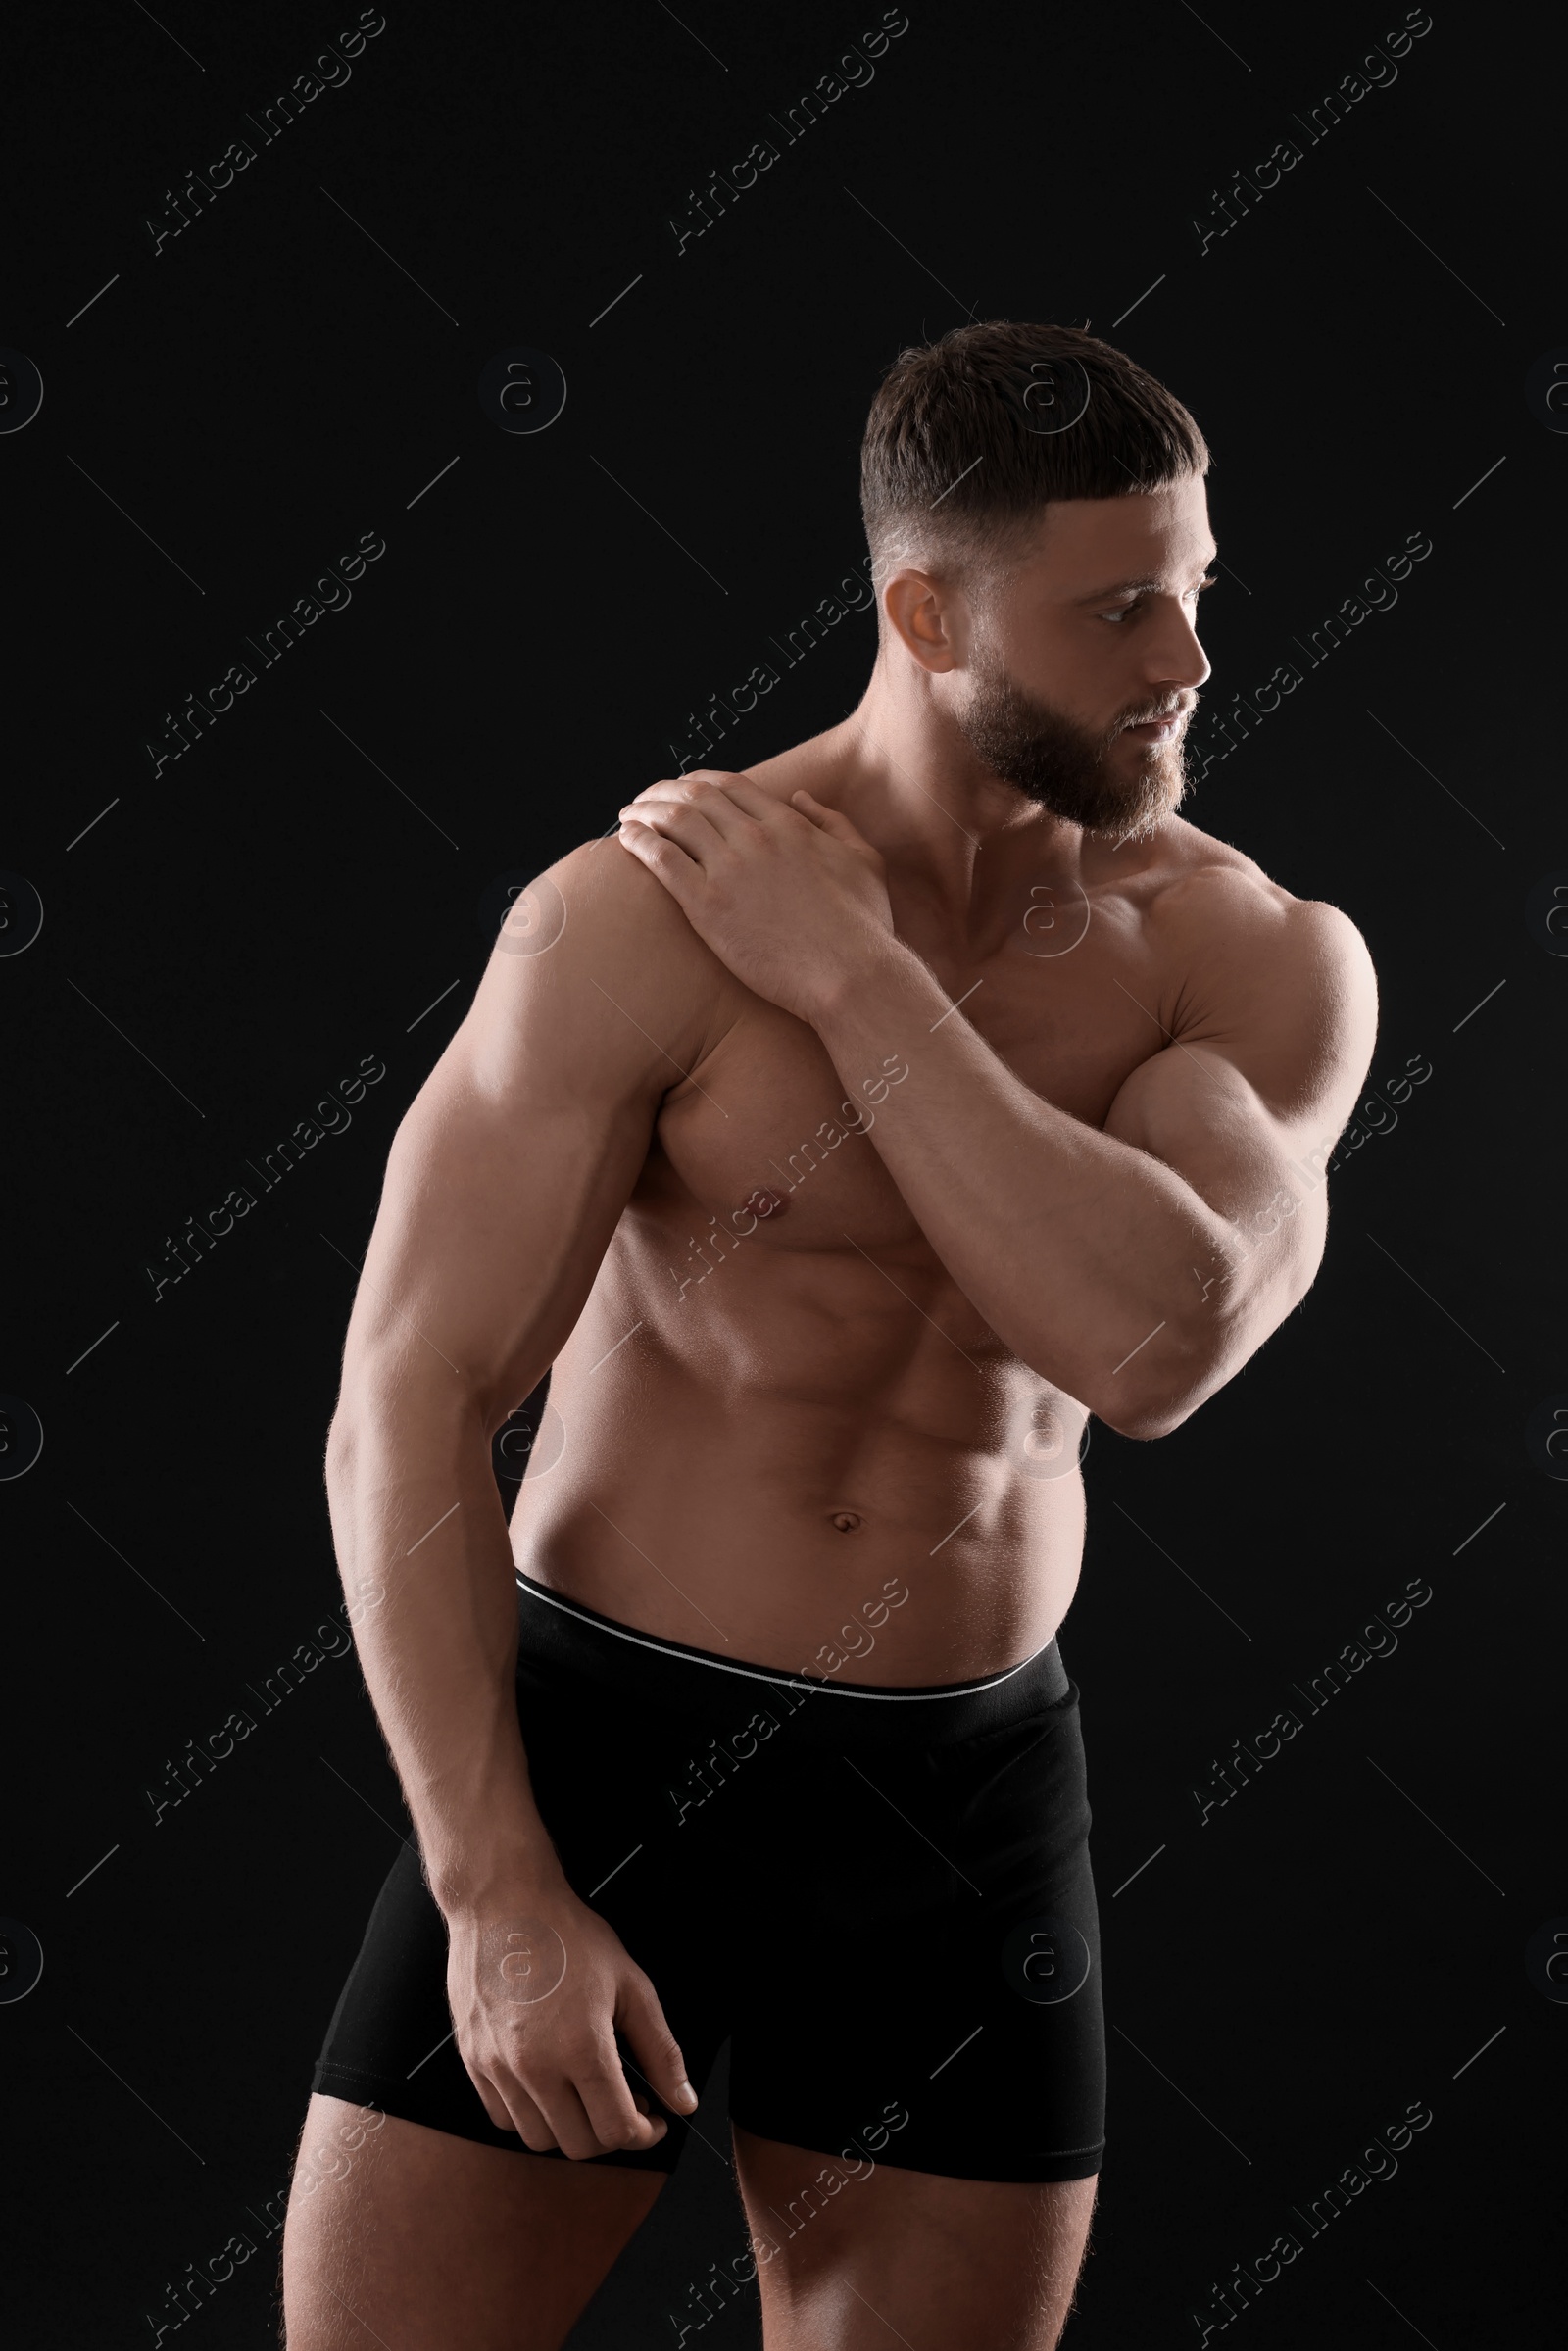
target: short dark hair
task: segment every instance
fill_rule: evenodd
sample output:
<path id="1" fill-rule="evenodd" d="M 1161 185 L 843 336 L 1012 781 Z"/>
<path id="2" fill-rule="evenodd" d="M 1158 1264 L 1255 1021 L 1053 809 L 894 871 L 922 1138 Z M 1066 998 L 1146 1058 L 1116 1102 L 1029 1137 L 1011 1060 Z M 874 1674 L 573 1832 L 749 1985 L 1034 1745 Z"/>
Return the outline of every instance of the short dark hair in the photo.
<path id="1" fill-rule="evenodd" d="M 888 369 L 871 405 L 861 449 L 861 510 L 878 591 L 895 566 L 912 561 L 984 595 L 1022 554 L 1051 499 L 1102 498 L 1160 487 L 1210 468 L 1208 445 L 1185 406 L 1124 353 L 1082 330 L 1052 324 L 993 320 L 953 329 L 933 343 L 902 349 Z"/>

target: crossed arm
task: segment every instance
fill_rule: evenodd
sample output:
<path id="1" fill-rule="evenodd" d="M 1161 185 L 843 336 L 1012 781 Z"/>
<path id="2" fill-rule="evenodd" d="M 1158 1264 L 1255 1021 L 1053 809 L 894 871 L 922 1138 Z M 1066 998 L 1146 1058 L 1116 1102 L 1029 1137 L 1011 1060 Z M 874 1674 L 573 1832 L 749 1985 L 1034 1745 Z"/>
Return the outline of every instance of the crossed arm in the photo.
<path id="1" fill-rule="evenodd" d="M 1327 1216 L 1324 1169 L 1364 1080 L 1376 1030 L 1376 977 L 1356 926 L 1322 902 L 1279 901 L 1243 875 L 1215 869 L 1173 886 L 1156 911 L 1187 973 L 1180 1031 L 1128 1076 L 1099 1130 L 1041 1099 L 1014 1076 L 893 929 L 880 857 L 845 817 L 802 793 L 788 807 L 744 777 L 704 772 L 638 797 L 620 837 L 676 899 L 703 939 L 747 985 L 811 1023 L 850 1092 L 894 1050 L 910 1072 L 884 1103 L 869 1136 L 921 1229 L 959 1287 L 1014 1354 L 1123 1434 L 1146 1439 L 1169 1433 L 1242 1367 L 1308 1288 L 1323 1254 Z"/>

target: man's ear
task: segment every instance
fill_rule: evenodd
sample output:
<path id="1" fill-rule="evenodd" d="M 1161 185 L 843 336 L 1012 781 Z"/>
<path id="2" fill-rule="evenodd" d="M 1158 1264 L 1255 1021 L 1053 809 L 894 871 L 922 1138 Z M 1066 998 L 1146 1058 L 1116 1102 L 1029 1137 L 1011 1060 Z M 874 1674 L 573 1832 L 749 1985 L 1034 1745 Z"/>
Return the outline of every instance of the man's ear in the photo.
<path id="1" fill-rule="evenodd" d="M 928 674 L 945 674 L 962 665 L 955 636 L 955 620 L 948 615 L 952 597 L 931 574 L 907 564 L 891 575 L 880 606 L 890 631 Z"/>

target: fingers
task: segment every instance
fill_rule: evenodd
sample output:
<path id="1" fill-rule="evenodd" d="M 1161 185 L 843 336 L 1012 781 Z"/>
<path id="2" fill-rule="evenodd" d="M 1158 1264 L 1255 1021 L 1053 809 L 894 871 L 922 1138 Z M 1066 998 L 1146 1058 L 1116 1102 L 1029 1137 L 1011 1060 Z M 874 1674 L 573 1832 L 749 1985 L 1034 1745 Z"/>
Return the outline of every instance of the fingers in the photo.
<path id="1" fill-rule="evenodd" d="M 633 814 L 651 822 L 685 811 L 702 817 L 726 839 L 741 838 L 753 822 L 777 822 L 786 811 L 775 796 L 763 790 L 749 775 L 710 770 L 695 770 L 678 779 L 661 779 L 628 802 L 619 814 Z"/>
<path id="2" fill-rule="evenodd" d="M 514 2075 L 508 2077 L 506 2095 L 496 2082 L 470 2068 L 469 2072 L 489 2119 L 497 2130 L 516 2132 L 531 2151 L 544 2153 L 557 2144 L 556 2136 L 537 2104 Z"/>
<path id="3" fill-rule="evenodd" d="M 687 2079 L 684 2061 L 650 1980 L 639 1972 L 627 1973 L 621 1980 L 615 2019 L 655 2093 L 675 2113 L 690 2114 L 698 2104 L 698 2095 Z"/>
<path id="4" fill-rule="evenodd" d="M 558 2148 L 570 2159 L 585 2160 L 612 2150 L 644 2149 L 658 2143 L 668 2132 L 665 2119 L 651 2114 L 648 2099 L 630 2092 L 612 2042 L 606 2048 L 578 2061 L 571 2074 L 535 2082 L 530 2091 L 514 2074 L 506 2076 L 504 2089 L 491 2080 L 473 2077 L 488 2117 L 498 2130 L 515 2132 L 530 2151 L 543 2154 Z"/>
<path id="5" fill-rule="evenodd" d="M 592 2058 L 574 2067 L 571 2083 L 581 2104 L 587 2127 L 602 2148 L 644 2148 L 657 2143 L 668 2131 L 664 2118 L 651 2115 L 647 2098 L 631 2092 L 613 2038 L 606 2038 Z"/>
<path id="6" fill-rule="evenodd" d="M 701 866 L 678 844 L 667 840 L 651 826 L 634 819 L 622 821 L 618 836 L 620 844 L 639 859 L 685 908 L 692 903 L 695 890 L 701 880 Z"/>
<path id="7" fill-rule="evenodd" d="M 718 839 L 732 844 L 747 831 L 755 830 L 755 820 L 735 806 L 722 789 L 703 785 L 693 796 L 646 796 L 628 804 L 620 812 L 622 822 L 639 821 L 681 844 L 693 857 L 701 857 L 705 844 L 710 849 Z"/>

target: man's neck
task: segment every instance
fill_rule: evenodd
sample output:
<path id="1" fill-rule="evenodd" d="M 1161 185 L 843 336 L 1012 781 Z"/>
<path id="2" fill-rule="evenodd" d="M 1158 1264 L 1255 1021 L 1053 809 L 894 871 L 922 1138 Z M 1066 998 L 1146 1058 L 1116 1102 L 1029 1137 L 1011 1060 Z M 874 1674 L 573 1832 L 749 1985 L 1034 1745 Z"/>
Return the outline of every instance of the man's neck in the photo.
<path id="1" fill-rule="evenodd" d="M 894 679 L 879 661 L 859 705 L 840 723 L 805 745 L 821 776 L 808 787 L 827 805 L 840 809 L 888 860 L 890 874 L 962 927 L 983 930 L 999 897 L 1011 889 L 1022 866 L 1048 871 L 1065 886 L 1078 885 L 1087 851 L 1092 860 L 1100 845 L 1088 840 L 1079 826 L 1053 815 L 986 767 L 929 693 Z"/>

